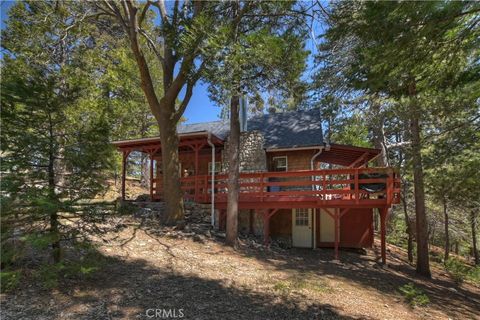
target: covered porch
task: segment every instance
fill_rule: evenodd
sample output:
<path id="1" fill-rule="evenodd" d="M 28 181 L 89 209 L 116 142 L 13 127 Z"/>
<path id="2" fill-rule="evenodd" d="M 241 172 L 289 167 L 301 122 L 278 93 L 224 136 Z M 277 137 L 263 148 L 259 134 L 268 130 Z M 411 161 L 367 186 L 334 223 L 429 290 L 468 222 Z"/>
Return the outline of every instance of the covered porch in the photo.
<path id="1" fill-rule="evenodd" d="M 182 179 L 182 184 L 188 185 L 188 190 L 193 190 L 193 194 L 188 196 L 192 200 L 196 200 L 200 198 L 201 187 L 200 183 L 204 181 L 199 177 L 219 171 L 214 165 L 220 163 L 224 141 L 211 133 L 206 131 L 199 131 L 185 134 L 179 134 L 179 154 L 180 164 L 179 173 Z M 129 155 L 133 152 L 140 152 L 148 155 L 149 161 L 149 179 L 150 183 L 149 187 L 150 201 L 157 201 L 162 199 L 163 180 L 162 161 L 162 150 L 159 136 L 151 138 L 145 138 L 117 141 L 113 143 L 122 154 L 121 195 L 122 200 L 126 200 L 126 180 L 127 166 Z"/>

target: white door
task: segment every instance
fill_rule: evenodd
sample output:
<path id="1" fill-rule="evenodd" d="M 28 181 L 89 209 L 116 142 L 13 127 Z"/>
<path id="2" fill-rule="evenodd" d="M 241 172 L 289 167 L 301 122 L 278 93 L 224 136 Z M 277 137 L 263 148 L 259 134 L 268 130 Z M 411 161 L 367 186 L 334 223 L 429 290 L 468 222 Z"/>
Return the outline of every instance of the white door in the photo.
<path id="1" fill-rule="evenodd" d="M 312 218 L 311 209 L 292 209 L 292 243 L 293 247 L 303 247 L 312 248 Z"/>
<path id="2" fill-rule="evenodd" d="M 320 242 L 334 242 L 335 240 L 335 221 L 325 209 L 321 209 L 320 212 Z M 328 209 L 332 212 L 337 209 Z"/>

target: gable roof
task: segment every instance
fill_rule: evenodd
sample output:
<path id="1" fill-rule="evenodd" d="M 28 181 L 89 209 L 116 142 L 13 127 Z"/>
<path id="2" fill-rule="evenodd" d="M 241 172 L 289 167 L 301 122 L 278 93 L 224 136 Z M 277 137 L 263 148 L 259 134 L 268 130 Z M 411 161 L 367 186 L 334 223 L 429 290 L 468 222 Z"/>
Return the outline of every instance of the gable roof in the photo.
<path id="1" fill-rule="evenodd" d="M 303 110 L 269 114 L 262 114 L 253 116 L 247 120 L 247 131 L 259 131 L 265 136 L 265 143 L 264 148 L 269 149 L 292 148 L 317 146 L 324 145 L 321 121 L 318 108 L 311 110 Z M 216 121 L 190 124 L 180 125 L 177 130 L 181 134 L 203 131 L 207 131 L 222 139 L 227 139 L 229 132 L 229 121 Z"/>

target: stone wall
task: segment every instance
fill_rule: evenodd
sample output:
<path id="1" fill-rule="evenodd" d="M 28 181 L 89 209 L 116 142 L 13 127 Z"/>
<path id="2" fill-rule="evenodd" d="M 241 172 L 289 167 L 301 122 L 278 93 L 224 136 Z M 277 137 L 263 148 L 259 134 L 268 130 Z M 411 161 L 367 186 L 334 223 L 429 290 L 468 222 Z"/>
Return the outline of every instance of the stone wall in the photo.
<path id="1" fill-rule="evenodd" d="M 125 202 L 120 204 L 121 207 L 124 207 L 138 217 L 157 218 L 161 221 L 165 218 L 165 202 L 136 201 L 132 202 Z M 200 223 L 211 224 L 211 205 L 191 202 L 185 202 L 184 209 L 185 207 L 185 223 Z"/>
<path id="2" fill-rule="evenodd" d="M 249 132 L 242 132 L 240 138 L 240 172 L 257 172 L 266 171 L 266 153 L 264 149 L 264 137 L 262 133 L 258 131 L 251 131 Z M 222 156 L 222 170 L 227 173 L 228 170 L 228 155 L 229 145 L 228 140 L 225 143 Z"/>

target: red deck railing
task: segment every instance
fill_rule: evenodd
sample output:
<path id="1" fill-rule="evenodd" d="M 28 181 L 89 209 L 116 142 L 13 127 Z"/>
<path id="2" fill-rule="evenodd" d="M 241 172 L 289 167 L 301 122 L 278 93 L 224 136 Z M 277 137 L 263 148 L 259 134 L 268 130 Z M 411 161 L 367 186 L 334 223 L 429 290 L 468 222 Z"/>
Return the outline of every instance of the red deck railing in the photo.
<path id="1" fill-rule="evenodd" d="M 400 180 L 396 171 L 391 168 L 349 168 L 345 169 L 279 172 L 241 173 L 239 181 L 240 190 L 239 203 L 268 203 L 297 204 L 302 201 L 307 205 L 330 206 L 389 206 L 400 201 Z M 186 200 L 209 203 L 211 199 L 211 176 L 203 175 L 182 178 L 182 189 Z M 215 175 L 214 187 L 215 195 L 215 202 L 221 205 L 227 201 L 227 188 L 228 174 Z M 154 178 L 154 199 L 161 199 L 162 189 L 161 184 Z"/>

